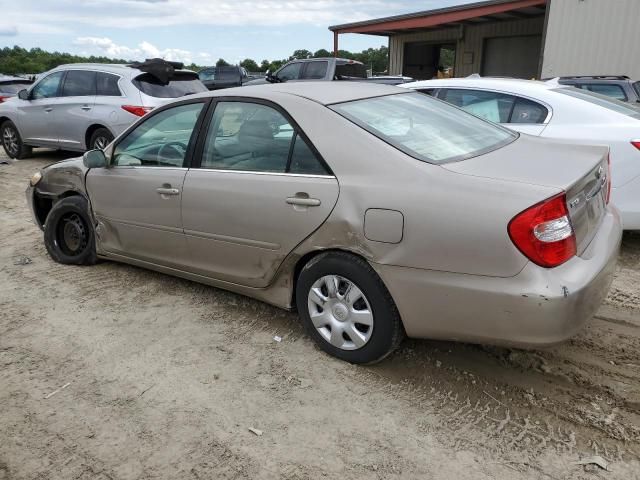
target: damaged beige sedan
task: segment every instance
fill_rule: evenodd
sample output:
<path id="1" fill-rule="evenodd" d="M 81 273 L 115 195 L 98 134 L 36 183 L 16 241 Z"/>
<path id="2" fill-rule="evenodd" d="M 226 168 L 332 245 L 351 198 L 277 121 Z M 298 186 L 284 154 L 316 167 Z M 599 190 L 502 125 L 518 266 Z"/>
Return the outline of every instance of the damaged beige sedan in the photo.
<path id="1" fill-rule="evenodd" d="M 239 88 L 187 97 L 150 112 L 105 148 L 45 168 L 33 176 L 26 194 L 52 259 L 65 264 L 94 264 L 99 258 L 124 262 L 234 291 L 286 309 L 296 309 L 311 336 L 325 352 L 355 364 L 379 361 L 396 348 L 404 336 L 520 346 L 541 346 L 572 337 L 596 311 L 610 287 L 621 237 L 620 217 L 609 202 L 608 148 L 567 145 L 515 134 L 432 98 L 395 87 L 347 83 L 297 83 Z"/>

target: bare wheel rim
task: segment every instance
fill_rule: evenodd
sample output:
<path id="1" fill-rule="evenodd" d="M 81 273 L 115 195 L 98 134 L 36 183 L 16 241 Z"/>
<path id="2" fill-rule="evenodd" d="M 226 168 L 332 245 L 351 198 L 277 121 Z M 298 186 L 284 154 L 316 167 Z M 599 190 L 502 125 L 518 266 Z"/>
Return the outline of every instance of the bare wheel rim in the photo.
<path id="1" fill-rule="evenodd" d="M 88 234 L 86 224 L 79 215 L 75 213 L 71 213 L 62 217 L 58 224 L 56 239 L 60 248 L 66 255 L 75 256 L 82 252 L 86 247 L 88 243 Z"/>
<path id="2" fill-rule="evenodd" d="M 96 149 L 100 149 L 103 150 L 108 146 L 109 142 L 107 138 L 103 136 L 100 136 L 95 139 L 93 147 Z"/>
<path id="3" fill-rule="evenodd" d="M 13 128 L 8 126 L 3 129 L 3 143 L 11 155 L 17 155 L 19 148 L 18 138 L 17 131 Z"/>
<path id="4" fill-rule="evenodd" d="M 308 309 L 311 320 L 314 326 L 323 339 L 335 347 L 344 350 L 356 350 L 365 346 L 371 338 L 374 326 L 374 316 L 369 302 L 360 288 L 352 281 L 344 277 L 336 275 L 328 275 L 320 278 L 314 282 L 308 294 Z"/>

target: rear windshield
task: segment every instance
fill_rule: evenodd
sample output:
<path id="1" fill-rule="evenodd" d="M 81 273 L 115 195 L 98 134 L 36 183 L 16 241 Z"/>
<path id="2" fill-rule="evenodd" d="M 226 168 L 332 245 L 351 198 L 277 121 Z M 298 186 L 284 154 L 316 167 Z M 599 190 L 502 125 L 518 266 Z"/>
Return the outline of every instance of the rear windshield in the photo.
<path id="1" fill-rule="evenodd" d="M 176 73 L 173 79 L 167 84 L 163 83 L 149 73 L 145 73 L 137 77 L 133 80 L 133 84 L 141 91 L 147 95 L 158 98 L 176 98 L 195 93 L 205 92 L 208 91 L 195 73 Z"/>
<path id="2" fill-rule="evenodd" d="M 467 113 L 462 110 L 443 102 L 419 93 L 390 95 L 333 105 L 330 108 L 374 135 L 414 158 L 431 163 L 439 164 L 467 159 L 499 148 L 512 142 L 518 137 L 516 133 Z"/>
<path id="3" fill-rule="evenodd" d="M 21 90 L 26 88 L 32 83 L 28 81 L 20 82 L 19 80 L 18 82 L 0 83 L 0 92 L 3 93 L 16 94 Z"/>
<path id="4" fill-rule="evenodd" d="M 241 76 L 239 67 L 229 66 L 231 67 L 218 67 L 211 69 L 201 71 L 198 75 L 201 80 L 237 80 Z"/>
<path id="5" fill-rule="evenodd" d="M 337 64 L 335 74 L 338 79 L 345 78 L 367 78 L 367 72 L 366 68 L 363 64 L 355 63 L 348 63 L 344 64 Z"/>
<path id="6" fill-rule="evenodd" d="M 553 91 L 561 94 L 580 99 L 595 105 L 605 108 L 609 110 L 635 118 L 640 118 L 640 109 L 637 108 L 628 103 L 621 102 L 611 97 L 584 90 L 571 87 L 554 89 Z"/>

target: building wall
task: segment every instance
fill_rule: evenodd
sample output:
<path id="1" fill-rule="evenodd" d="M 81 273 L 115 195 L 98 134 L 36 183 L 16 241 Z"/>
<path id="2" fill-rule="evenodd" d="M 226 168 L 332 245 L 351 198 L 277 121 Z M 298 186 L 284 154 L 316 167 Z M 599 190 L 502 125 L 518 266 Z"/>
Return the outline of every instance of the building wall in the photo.
<path id="1" fill-rule="evenodd" d="M 390 74 L 397 75 L 402 74 L 404 46 L 405 42 L 417 42 L 424 41 L 436 43 L 453 43 L 457 45 L 454 73 L 455 77 L 464 77 L 481 71 L 484 39 L 494 37 L 524 35 L 541 35 L 544 27 L 544 16 L 528 19 L 492 22 L 476 25 L 465 25 L 462 30 L 457 28 L 424 31 L 413 33 L 390 36 Z M 640 4 L 640 0 L 631 0 L 636 1 Z"/>
<path id="2" fill-rule="evenodd" d="M 624 74 L 636 79 L 640 79 L 640 29 L 637 24 L 640 19 L 640 0 L 551 0 L 543 60 L 542 77 L 550 77 L 571 75 L 616 74 Z"/>

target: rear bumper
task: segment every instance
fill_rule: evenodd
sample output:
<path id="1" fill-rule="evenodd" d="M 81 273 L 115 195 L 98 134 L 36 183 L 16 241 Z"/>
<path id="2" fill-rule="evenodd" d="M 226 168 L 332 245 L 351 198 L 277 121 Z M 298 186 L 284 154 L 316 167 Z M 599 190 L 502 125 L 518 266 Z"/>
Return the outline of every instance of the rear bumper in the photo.
<path id="1" fill-rule="evenodd" d="M 614 208 L 610 208 L 597 235 L 583 254 L 554 269 L 544 269 L 530 262 L 516 277 L 501 278 L 432 271 L 374 264 L 373 266 L 386 284 L 398 307 L 406 331 L 409 337 L 441 339 L 524 347 L 543 346 L 561 342 L 575 335 L 596 312 L 609 291 L 616 265 L 622 234 L 619 215 Z"/>

